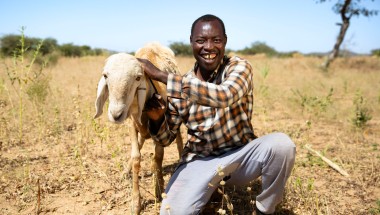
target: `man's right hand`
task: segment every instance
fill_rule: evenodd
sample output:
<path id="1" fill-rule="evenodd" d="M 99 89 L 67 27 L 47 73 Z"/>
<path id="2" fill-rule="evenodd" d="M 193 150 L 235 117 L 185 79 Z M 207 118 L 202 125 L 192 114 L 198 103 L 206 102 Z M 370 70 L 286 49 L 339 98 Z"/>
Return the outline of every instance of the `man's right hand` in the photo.
<path id="1" fill-rule="evenodd" d="M 147 114 L 147 115 L 150 120 L 151 128 L 153 128 L 153 130 L 158 130 L 161 125 L 163 120 L 164 120 L 164 117 L 166 109 L 166 104 L 161 95 L 156 93 L 154 93 L 152 97 L 146 101 L 144 110 Z"/>
<path id="2" fill-rule="evenodd" d="M 160 70 L 148 60 L 147 59 L 137 58 L 137 59 L 140 63 L 142 67 L 142 68 L 147 76 L 154 80 L 159 81 L 165 84 L 167 84 L 168 77 L 168 73 Z"/>

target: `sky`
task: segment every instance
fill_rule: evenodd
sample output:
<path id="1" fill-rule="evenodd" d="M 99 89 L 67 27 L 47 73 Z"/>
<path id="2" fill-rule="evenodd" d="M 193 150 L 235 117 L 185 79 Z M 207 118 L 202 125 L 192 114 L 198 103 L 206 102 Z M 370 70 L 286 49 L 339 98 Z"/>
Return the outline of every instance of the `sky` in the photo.
<path id="1" fill-rule="evenodd" d="M 238 50 L 251 46 L 253 42 L 263 42 L 281 52 L 298 51 L 302 53 L 327 52 L 332 49 L 339 31 L 339 27 L 336 23 L 341 22 L 340 16 L 334 13 L 332 8 L 334 0 L 316 4 L 316 0 L 235 0 L 231 1 L 221 0 L 194 0 L 190 1 L 172 0 L 32 0 L 0 0 L 0 37 L 11 34 L 20 34 L 21 27 L 25 27 L 24 33 L 27 37 L 46 38 L 55 38 L 60 45 L 70 43 L 77 45 L 87 45 L 93 48 L 101 48 L 121 52 L 133 52 L 148 42 L 157 41 L 165 45 L 169 45 L 174 42 L 182 42 L 189 45 L 190 28 L 194 20 L 205 14 L 212 14 L 218 16 L 224 21 L 228 38 L 227 49 Z M 351 18 L 350 26 L 341 48 L 363 54 L 367 54 L 380 47 L 380 1 L 361 0 L 361 4 L 368 8 L 378 10 L 379 14 L 368 18 L 363 16 Z"/>

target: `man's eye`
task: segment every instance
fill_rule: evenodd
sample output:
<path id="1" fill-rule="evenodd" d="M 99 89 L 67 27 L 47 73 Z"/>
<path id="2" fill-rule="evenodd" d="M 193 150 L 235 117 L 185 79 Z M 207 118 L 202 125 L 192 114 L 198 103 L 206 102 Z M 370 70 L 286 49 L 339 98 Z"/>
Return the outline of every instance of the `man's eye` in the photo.
<path id="1" fill-rule="evenodd" d="M 196 42 L 200 44 L 202 44 L 206 41 L 202 40 L 197 40 Z"/>
<path id="2" fill-rule="evenodd" d="M 214 42 L 217 43 L 221 43 L 221 39 L 214 39 Z"/>

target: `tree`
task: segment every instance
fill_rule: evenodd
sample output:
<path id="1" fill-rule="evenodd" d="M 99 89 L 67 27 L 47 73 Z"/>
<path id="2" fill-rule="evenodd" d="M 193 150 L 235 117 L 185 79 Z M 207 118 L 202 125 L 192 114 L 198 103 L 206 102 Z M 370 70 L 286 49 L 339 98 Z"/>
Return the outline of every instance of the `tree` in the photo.
<path id="1" fill-rule="evenodd" d="M 272 56 L 277 54 L 277 51 L 273 48 L 267 45 L 266 43 L 262 42 L 253 42 L 250 47 L 246 47 L 242 50 L 238 51 L 239 53 L 247 55 L 253 55 L 261 53 L 263 53 L 269 56 Z"/>
<path id="2" fill-rule="evenodd" d="M 192 56 L 192 48 L 190 44 L 186 44 L 182 42 L 174 42 L 169 45 L 169 46 L 173 51 L 175 54 L 176 55 L 188 56 Z"/>
<path id="3" fill-rule="evenodd" d="M 64 44 L 59 47 L 60 50 L 62 55 L 68 57 L 79 57 L 83 56 L 82 50 L 80 46 L 75 45 L 71 43 L 66 43 L 68 44 Z"/>
<path id="4" fill-rule="evenodd" d="M 343 41 L 348 28 L 350 24 L 350 19 L 354 16 L 358 16 L 363 15 L 361 16 L 369 17 L 375 15 L 377 15 L 378 11 L 376 10 L 371 10 L 361 6 L 360 5 L 361 0 L 338 0 L 338 1 L 333 7 L 333 11 L 338 14 L 340 14 L 342 21 L 342 23 L 338 23 L 339 27 L 340 25 L 340 30 L 334 46 L 333 49 L 322 66 L 325 69 L 327 69 L 332 61 L 339 55 L 339 48 Z M 317 2 L 321 2 L 322 3 L 328 1 L 326 0 L 317 0 Z M 371 0 L 372 2 L 375 0 Z"/>

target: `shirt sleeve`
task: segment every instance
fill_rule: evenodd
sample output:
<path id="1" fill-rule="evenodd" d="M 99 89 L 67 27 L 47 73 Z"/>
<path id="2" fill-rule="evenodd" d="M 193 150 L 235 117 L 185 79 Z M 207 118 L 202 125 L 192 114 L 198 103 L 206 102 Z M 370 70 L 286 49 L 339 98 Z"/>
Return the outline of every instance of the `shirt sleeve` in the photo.
<path id="1" fill-rule="evenodd" d="M 230 63 L 225 67 L 225 76 L 221 84 L 217 84 L 205 82 L 193 77 L 181 76 L 169 73 L 167 90 L 168 96 L 177 98 L 188 99 L 201 105 L 212 107 L 223 108 L 227 107 L 239 100 L 247 93 L 253 89 L 252 74 L 252 68 L 248 61 L 241 59 L 230 61 Z"/>
<path id="2" fill-rule="evenodd" d="M 151 134 L 152 139 L 159 143 L 161 145 L 165 147 L 170 145 L 176 137 L 178 132 L 180 132 L 180 127 L 182 123 L 182 119 L 179 115 L 178 113 L 169 101 L 168 100 L 168 105 L 167 110 L 165 114 L 165 118 L 158 131 L 157 134 Z M 149 124 L 148 127 L 150 126 Z"/>

